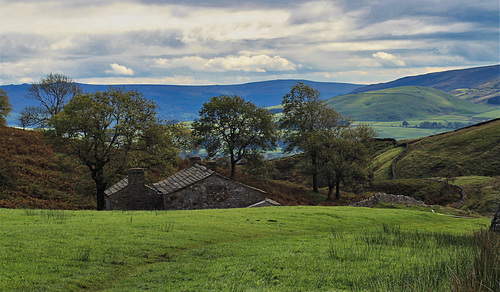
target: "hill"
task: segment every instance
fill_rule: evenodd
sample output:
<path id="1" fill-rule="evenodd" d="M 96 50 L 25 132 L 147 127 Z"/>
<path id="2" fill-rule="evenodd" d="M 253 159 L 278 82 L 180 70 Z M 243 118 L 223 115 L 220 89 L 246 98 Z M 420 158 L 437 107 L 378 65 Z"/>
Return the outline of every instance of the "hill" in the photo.
<path id="1" fill-rule="evenodd" d="M 159 113 L 160 118 L 172 120 L 187 121 L 196 119 L 204 102 L 208 101 L 211 97 L 223 94 L 231 95 L 236 94 L 257 105 L 266 107 L 280 104 L 284 95 L 289 92 L 291 86 L 300 81 L 317 89 L 327 98 L 347 93 L 362 85 L 343 83 L 315 82 L 304 80 L 274 80 L 272 81 L 267 81 L 233 85 L 182 86 L 172 85 L 146 85 L 142 84 L 132 85 L 112 85 L 115 87 L 121 87 L 127 89 L 134 89 L 142 93 L 148 98 L 153 100 L 160 106 Z M 35 106 L 37 103 L 25 97 L 28 91 L 29 84 L 13 85 L 0 86 L 0 88 L 6 90 L 13 105 L 13 110 L 8 120 L 9 125 L 17 125 L 17 118 L 19 113 L 27 106 Z M 109 85 L 102 85 L 80 84 L 84 92 L 105 91 L 109 89 Z"/>
<path id="2" fill-rule="evenodd" d="M 477 175 L 484 176 L 500 176 L 500 118 L 451 132 L 428 137 L 413 141 L 409 141 L 408 149 L 404 153 L 395 165 L 395 171 L 398 178 L 418 178 Z"/>
<path id="3" fill-rule="evenodd" d="M 349 94 L 333 97 L 327 100 L 327 103 L 344 115 L 350 116 L 356 120 L 367 121 L 401 121 L 409 119 L 424 119 L 435 116 L 452 115 L 473 116 L 471 115 L 492 111 L 491 107 L 473 104 L 469 101 L 463 100 L 445 92 L 433 88 L 418 86 L 404 86 L 354 94 Z"/>
<path id="4" fill-rule="evenodd" d="M 456 89 L 465 88 L 475 88 L 492 81 L 500 79 L 500 65 L 489 66 L 472 68 L 431 73 L 422 75 L 404 77 L 390 82 L 370 85 L 355 89 L 350 93 L 359 93 L 396 87 L 407 86 L 423 86 L 430 87 L 444 91 L 449 92 Z"/>
<path id="5" fill-rule="evenodd" d="M 484 84 L 472 89 L 466 88 L 462 88 L 456 89 L 450 92 L 452 94 L 460 98 L 470 101 L 474 103 L 485 103 L 493 105 L 500 105 L 500 79 L 499 79 Z"/>

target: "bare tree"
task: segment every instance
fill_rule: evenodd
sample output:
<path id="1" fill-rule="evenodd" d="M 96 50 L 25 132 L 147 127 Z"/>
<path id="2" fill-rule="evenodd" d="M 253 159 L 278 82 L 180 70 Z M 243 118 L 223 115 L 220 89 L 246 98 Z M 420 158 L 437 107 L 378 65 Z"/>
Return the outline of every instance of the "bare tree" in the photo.
<path id="1" fill-rule="evenodd" d="M 69 100 L 78 94 L 82 93 L 80 86 L 67 76 L 57 73 L 49 73 L 46 77 L 41 79 L 40 82 L 33 83 L 28 90 L 27 98 L 33 99 L 39 102 L 39 106 L 29 107 L 25 108 L 21 113 L 20 122 L 23 127 L 30 126 L 37 126 L 44 127 L 50 118 L 60 112 Z"/>

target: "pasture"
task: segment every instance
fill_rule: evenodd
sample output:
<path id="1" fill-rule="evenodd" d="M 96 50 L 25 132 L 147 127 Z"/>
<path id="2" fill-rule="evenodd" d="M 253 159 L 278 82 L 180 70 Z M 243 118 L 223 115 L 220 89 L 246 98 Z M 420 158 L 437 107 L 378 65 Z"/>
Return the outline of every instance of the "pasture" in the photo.
<path id="1" fill-rule="evenodd" d="M 298 207 L 173 211 L 80 211 L 13 209 L 0 209 L 0 291 L 133 291 L 142 290 L 165 291 L 371 291 L 383 290 L 402 291 L 427 289 L 446 292 L 453 282 L 455 267 L 471 263 L 474 246 L 471 233 L 489 227 L 490 219 L 482 217 L 472 219 L 451 217 L 429 209 L 374 209 L 347 207 Z"/>

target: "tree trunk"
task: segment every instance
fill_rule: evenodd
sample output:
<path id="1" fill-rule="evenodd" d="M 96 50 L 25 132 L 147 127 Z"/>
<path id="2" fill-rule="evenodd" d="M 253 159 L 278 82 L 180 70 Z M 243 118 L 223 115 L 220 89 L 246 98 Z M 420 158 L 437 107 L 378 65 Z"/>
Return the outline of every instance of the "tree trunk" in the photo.
<path id="1" fill-rule="evenodd" d="M 105 196 L 106 184 L 103 177 L 103 170 L 101 169 L 92 169 L 92 178 L 94 181 L 96 185 L 97 205 L 97 210 L 104 210 L 106 209 L 105 202 Z"/>
<path id="2" fill-rule="evenodd" d="M 105 201 L 105 195 L 106 185 L 102 183 L 96 183 L 97 195 L 97 210 L 106 210 Z"/>
<path id="3" fill-rule="evenodd" d="M 338 200 L 340 199 L 340 180 L 337 180 L 335 187 L 336 187 L 336 191 L 335 195 L 337 201 Z"/>
<path id="4" fill-rule="evenodd" d="M 229 177 L 233 180 L 235 179 L 235 175 L 236 161 L 231 161 L 231 177 Z"/>
<path id="5" fill-rule="evenodd" d="M 330 202 L 333 201 L 333 200 L 332 196 L 334 187 L 333 185 L 329 185 L 328 188 L 328 192 L 327 196 L 326 201 Z"/>
<path id="6" fill-rule="evenodd" d="M 317 158 L 314 156 L 312 156 L 312 165 L 313 169 L 312 176 L 313 192 L 318 193 L 319 193 L 318 185 L 317 180 L 318 173 L 317 172 Z"/>

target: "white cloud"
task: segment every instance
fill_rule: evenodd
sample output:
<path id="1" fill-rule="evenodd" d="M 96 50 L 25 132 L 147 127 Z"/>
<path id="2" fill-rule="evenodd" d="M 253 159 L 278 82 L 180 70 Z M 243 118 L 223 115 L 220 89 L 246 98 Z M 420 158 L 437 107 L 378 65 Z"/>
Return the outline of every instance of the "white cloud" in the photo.
<path id="1" fill-rule="evenodd" d="M 131 69 L 121 65 L 114 63 L 112 64 L 110 64 L 111 70 L 105 70 L 106 75 L 107 74 L 118 75 L 125 75 L 132 76 L 134 75 L 134 71 Z"/>
<path id="2" fill-rule="evenodd" d="M 302 67 L 300 64 L 295 64 L 285 58 L 278 56 L 271 57 L 264 54 L 256 54 L 246 51 L 242 51 L 237 55 L 233 55 L 208 59 L 196 56 L 190 56 L 179 58 L 166 59 L 160 58 L 156 60 L 156 65 L 162 68 L 178 68 L 185 67 L 194 70 L 200 70 L 214 72 L 234 71 L 257 72 L 280 71 L 292 71 Z"/>
<path id="3" fill-rule="evenodd" d="M 391 54 L 384 52 L 378 52 L 372 55 L 372 56 L 377 59 L 378 62 L 384 65 L 385 64 L 386 65 L 401 66 L 401 67 L 406 65 L 404 61 L 400 60 L 395 56 Z"/>

